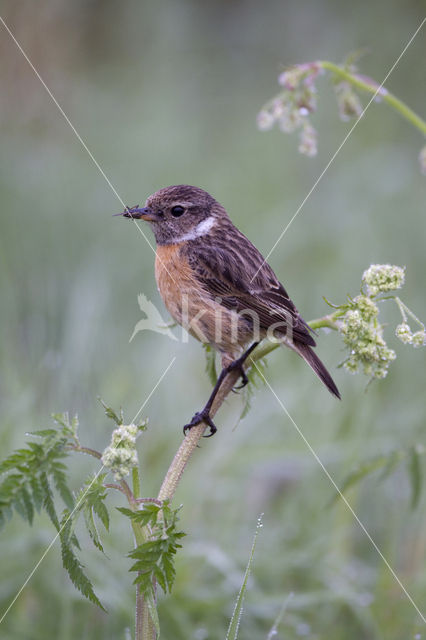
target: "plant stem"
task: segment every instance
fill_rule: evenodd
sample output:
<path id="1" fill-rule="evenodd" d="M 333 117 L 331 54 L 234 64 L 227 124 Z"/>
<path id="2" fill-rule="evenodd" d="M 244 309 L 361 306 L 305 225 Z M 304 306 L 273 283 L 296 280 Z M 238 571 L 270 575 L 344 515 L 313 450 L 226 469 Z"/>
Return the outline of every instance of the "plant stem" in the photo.
<path id="1" fill-rule="evenodd" d="M 140 484 L 139 471 L 138 467 L 134 467 L 132 470 L 133 495 L 135 499 L 137 499 L 141 497 Z"/>
<path id="2" fill-rule="evenodd" d="M 99 452 L 93 449 L 87 447 L 83 447 L 80 445 L 73 445 L 69 444 L 70 448 L 78 452 L 85 453 L 94 457 L 98 459 L 102 459 L 102 454 Z"/>
<path id="3" fill-rule="evenodd" d="M 382 86 L 378 92 L 379 86 L 376 82 L 352 73 L 346 69 L 334 63 L 327 61 L 318 61 L 317 64 L 322 68 L 330 71 L 359 89 L 374 95 L 377 91 L 377 95 L 402 115 L 407 120 L 417 128 L 426 136 L 426 121 L 424 120 L 402 101 Z"/>
<path id="4" fill-rule="evenodd" d="M 171 500 L 173 497 L 181 477 L 190 458 L 197 447 L 202 436 L 206 428 L 206 424 L 202 423 L 192 428 L 191 428 L 181 444 L 168 470 L 161 487 L 158 496 L 158 500 L 163 501 L 167 499 Z M 215 415 L 234 386 L 238 379 L 239 373 L 234 371 L 228 374 L 218 392 L 212 406 L 210 413 L 211 417 Z M 249 368 L 251 362 L 261 359 L 280 346 L 280 343 L 266 341 L 255 349 L 248 359 L 247 366 Z M 317 329 L 325 327 L 337 330 L 338 326 L 336 319 L 339 313 L 339 311 L 312 321 L 308 323 L 313 329 Z"/>
<path id="5" fill-rule="evenodd" d="M 139 583 L 136 587 L 135 629 L 135 640 L 155 640 L 156 634 L 153 622 L 150 613 L 147 598 L 141 592 Z M 132 496 L 133 500 L 128 502 L 133 510 L 138 510 L 138 505 L 137 501 L 140 497 L 140 485 L 139 470 L 137 466 L 132 469 L 132 479 L 133 491 Z M 149 534 L 147 528 L 132 520 L 132 527 L 134 535 L 136 547 L 142 544 L 148 540 Z"/>

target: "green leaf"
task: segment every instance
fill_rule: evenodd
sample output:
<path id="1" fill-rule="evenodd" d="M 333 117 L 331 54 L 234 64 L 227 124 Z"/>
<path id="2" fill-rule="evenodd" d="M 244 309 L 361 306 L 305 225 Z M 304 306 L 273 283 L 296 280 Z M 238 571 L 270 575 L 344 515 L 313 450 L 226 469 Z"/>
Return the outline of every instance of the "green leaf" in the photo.
<path id="1" fill-rule="evenodd" d="M 92 507 L 95 514 L 101 521 L 106 531 L 109 531 L 109 513 L 107 508 L 105 504 L 100 500 L 96 501 Z"/>
<path id="2" fill-rule="evenodd" d="M 99 550 L 103 552 L 103 546 L 101 542 L 94 518 L 94 514 L 99 518 L 106 530 L 109 528 L 109 516 L 107 508 L 104 503 L 107 493 L 103 484 L 106 474 L 98 474 L 88 478 L 83 485 L 76 497 L 74 512 L 74 520 L 78 517 L 79 513 L 83 513 L 85 523 L 89 534 L 94 544 Z"/>
<path id="3" fill-rule="evenodd" d="M 61 413 L 51 414 L 54 420 L 61 428 L 62 433 L 69 438 L 75 441 L 78 440 L 77 433 L 79 423 L 77 415 L 73 417 L 71 421 L 70 421 L 68 412 Z"/>
<path id="4" fill-rule="evenodd" d="M 58 518 L 54 504 L 53 500 L 53 496 L 48 479 L 47 474 L 43 472 L 40 476 L 40 483 L 43 493 L 43 505 L 51 521 L 54 525 L 58 532 L 60 527 Z"/>
<path id="5" fill-rule="evenodd" d="M 103 546 L 100 539 L 93 516 L 93 512 L 91 508 L 85 508 L 83 511 L 84 520 L 86 525 L 86 527 L 94 545 L 102 552 L 104 552 Z"/>
<path id="6" fill-rule="evenodd" d="M 40 438 L 44 438 L 54 436 L 56 436 L 58 432 L 57 431 L 56 429 L 45 429 L 43 430 L 39 430 L 28 432 L 27 431 L 27 435 L 29 435 Z"/>
<path id="7" fill-rule="evenodd" d="M 99 397 L 98 398 L 98 399 L 104 408 L 106 416 L 115 422 L 118 426 L 123 424 L 123 413 L 124 412 L 120 411 L 120 417 L 115 413 L 113 409 L 105 404 L 103 400 Z"/>
<path id="8" fill-rule="evenodd" d="M 420 497 L 421 493 L 422 479 L 422 474 L 419 453 L 414 445 L 410 449 L 408 461 L 408 469 L 410 477 L 412 494 L 411 499 L 411 505 L 412 509 L 416 508 L 419 502 Z"/>
<path id="9" fill-rule="evenodd" d="M 236 601 L 233 613 L 225 640 L 236 640 L 238 635 L 239 628 L 242 612 L 243 603 L 253 560 L 258 534 L 263 525 L 261 519 L 262 515 L 258 520 L 258 522 L 254 536 L 250 555 L 247 566 L 246 568 L 242 585 Z"/>
<path id="10" fill-rule="evenodd" d="M 177 549 L 182 547 L 178 541 L 186 535 L 182 532 L 176 530 L 178 508 L 172 510 L 167 502 L 161 507 L 152 503 L 144 504 L 144 508 L 140 511 L 127 513 L 121 509 L 123 513 L 134 520 L 146 511 L 152 515 L 150 539 L 138 546 L 127 555 L 135 560 L 129 571 L 138 573 L 134 581 L 135 585 L 139 583 L 142 593 L 148 593 L 152 588 L 153 581 L 155 578 L 164 592 L 170 592 L 174 582 L 175 577 L 174 560 Z"/>
<path id="11" fill-rule="evenodd" d="M 32 500 L 35 508 L 38 513 L 43 505 L 43 491 L 41 487 L 39 479 L 37 476 L 32 476 L 29 481 L 31 488 L 32 496 Z"/>
<path id="12" fill-rule="evenodd" d="M 94 592 L 92 584 L 83 571 L 83 566 L 75 555 L 69 542 L 67 539 L 63 539 L 61 535 L 61 554 L 64 568 L 66 569 L 70 578 L 74 585 L 85 597 L 105 611 L 105 609 Z"/>
<path id="13" fill-rule="evenodd" d="M 31 525 L 33 521 L 34 515 L 34 508 L 31 495 L 26 486 L 23 486 L 21 492 L 22 498 L 22 502 L 24 506 L 26 517 L 26 519 L 29 523 Z"/>
<path id="14" fill-rule="evenodd" d="M 205 356 L 206 360 L 205 365 L 205 369 L 210 381 L 213 386 L 217 383 L 216 359 L 216 353 L 214 348 L 209 344 L 204 343 L 203 347 L 205 351 Z"/>
<path id="15" fill-rule="evenodd" d="M 158 515 L 162 507 L 154 503 L 144 503 L 142 508 L 135 511 L 126 508 L 120 507 L 116 509 L 131 519 L 132 521 L 137 522 L 143 526 L 147 526 L 149 523 L 152 527 L 157 523 Z"/>
<path id="16" fill-rule="evenodd" d="M 60 494 L 66 506 L 72 510 L 74 505 L 74 499 L 72 494 L 67 485 L 67 479 L 66 474 L 64 470 L 65 466 L 60 463 L 56 463 L 52 465 L 51 470 L 56 488 Z"/>

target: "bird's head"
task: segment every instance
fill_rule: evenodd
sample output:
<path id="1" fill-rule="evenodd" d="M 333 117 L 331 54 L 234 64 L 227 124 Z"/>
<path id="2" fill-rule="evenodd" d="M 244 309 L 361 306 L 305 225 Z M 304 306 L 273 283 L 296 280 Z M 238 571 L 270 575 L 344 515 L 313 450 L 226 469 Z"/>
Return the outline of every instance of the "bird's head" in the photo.
<path id="1" fill-rule="evenodd" d="M 158 245 L 174 244 L 192 239 L 204 235 L 222 218 L 227 217 L 226 211 L 212 196 L 200 188 L 188 185 L 177 185 L 161 189 L 148 197 L 144 207 L 127 208 L 122 214 L 116 214 L 132 219 L 141 219 L 149 222 L 153 230 Z"/>

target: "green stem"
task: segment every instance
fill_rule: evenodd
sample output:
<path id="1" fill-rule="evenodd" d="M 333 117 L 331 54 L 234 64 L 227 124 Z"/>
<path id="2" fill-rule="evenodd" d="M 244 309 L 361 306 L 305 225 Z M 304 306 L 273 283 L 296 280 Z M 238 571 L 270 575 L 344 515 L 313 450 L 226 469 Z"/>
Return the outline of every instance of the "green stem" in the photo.
<path id="1" fill-rule="evenodd" d="M 156 636 L 155 628 L 150 613 L 147 599 L 141 592 L 139 583 L 136 587 L 135 631 L 135 640 L 155 640 Z M 140 488 L 139 468 L 135 466 L 132 470 L 133 502 L 128 501 L 133 510 L 138 510 L 138 503 L 136 502 L 140 497 L 141 493 Z M 139 546 L 149 539 L 149 533 L 147 528 L 140 525 L 139 523 L 132 521 L 132 525 L 135 541 L 135 545 Z"/>
<path id="2" fill-rule="evenodd" d="M 80 445 L 73 445 L 69 444 L 70 448 L 78 452 L 85 453 L 94 457 L 98 459 L 102 459 L 102 454 L 99 452 L 93 449 L 87 447 L 83 447 Z"/>
<path id="3" fill-rule="evenodd" d="M 373 95 L 377 93 L 380 98 L 401 114 L 407 120 L 417 128 L 426 136 L 426 121 L 424 120 L 402 101 L 382 86 L 379 90 L 379 85 L 374 82 L 369 82 L 358 75 L 354 74 L 334 63 L 327 61 L 318 61 L 317 64 L 322 68 L 330 71 L 359 89 L 369 93 Z"/>
<path id="4" fill-rule="evenodd" d="M 140 483 L 139 471 L 138 467 L 133 467 L 132 471 L 133 495 L 135 499 L 141 498 Z"/>

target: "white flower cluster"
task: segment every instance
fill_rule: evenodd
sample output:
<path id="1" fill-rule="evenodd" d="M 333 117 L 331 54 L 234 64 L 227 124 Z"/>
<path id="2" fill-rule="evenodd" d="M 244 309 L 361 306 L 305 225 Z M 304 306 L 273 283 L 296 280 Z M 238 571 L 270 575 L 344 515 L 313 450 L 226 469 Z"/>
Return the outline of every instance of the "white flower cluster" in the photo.
<path id="1" fill-rule="evenodd" d="M 119 481 L 129 474 L 132 468 L 138 465 L 138 460 L 136 446 L 136 440 L 140 430 L 138 426 L 134 424 L 128 425 L 121 425 L 112 432 L 111 444 L 104 450 L 101 460 L 104 466 L 110 469 L 114 474 L 115 480 Z"/>
<path id="2" fill-rule="evenodd" d="M 282 132 L 289 133 L 299 130 L 300 134 L 299 152 L 309 156 L 314 156 L 317 152 L 317 134 L 309 119 L 309 115 L 316 110 L 316 89 L 314 83 L 316 76 L 322 71 L 319 65 L 315 63 L 309 63 L 292 66 L 279 76 L 279 82 L 285 90 L 264 106 L 258 115 L 257 122 L 259 129 L 263 131 L 271 129 L 277 123 Z"/>
<path id="3" fill-rule="evenodd" d="M 413 333 L 408 323 L 404 321 L 396 327 L 395 334 L 398 339 L 405 344 L 411 344 L 414 348 L 418 348 L 426 345 L 426 332 L 424 328 L 418 331 Z"/>
<path id="4" fill-rule="evenodd" d="M 377 320 L 379 310 L 376 304 L 368 297 L 363 294 L 354 299 L 343 317 L 340 329 L 344 341 L 351 353 L 344 363 L 344 367 L 351 373 L 356 373 L 361 366 L 364 373 L 372 378 L 384 378 L 387 374 L 390 362 L 396 358 L 395 352 L 387 346 L 383 336 L 383 329 Z"/>
<path id="5" fill-rule="evenodd" d="M 363 288 L 362 293 L 339 308 L 339 314 L 341 318 L 339 329 L 343 337 L 343 341 L 349 349 L 349 355 L 342 365 L 350 372 L 355 373 L 361 368 L 365 374 L 373 378 L 384 378 L 387 374 L 390 363 L 396 358 L 395 352 L 387 346 L 383 336 L 383 327 L 378 320 L 379 309 L 377 304 L 383 297 L 375 297 L 382 293 L 386 293 L 401 288 L 405 279 L 405 271 L 402 267 L 386 264 L 374 264 L 364 271 L 362 278 Z M 426 332 L 423 324 L 397 296 L 387 296 L 394 299 L 398 306 L 402 316 L 402 322 L 396 327 L 395 335 L 401 342 L 417 347 L 426 346 Z M 413 333 L 407 321 L 408 315 L 422 328 L 418 331 Z"/>
<path id="6" fill-rule="evenodd" d="M 362 281 L 366 286 L 367 292 L 370 297 L 374 297 L 379 293 L 392 291 L 400 288 L 403 286 L 405 279 L 405 269 L 396 265 L 382 264 L 372 264 L 363 274 Z"/>

